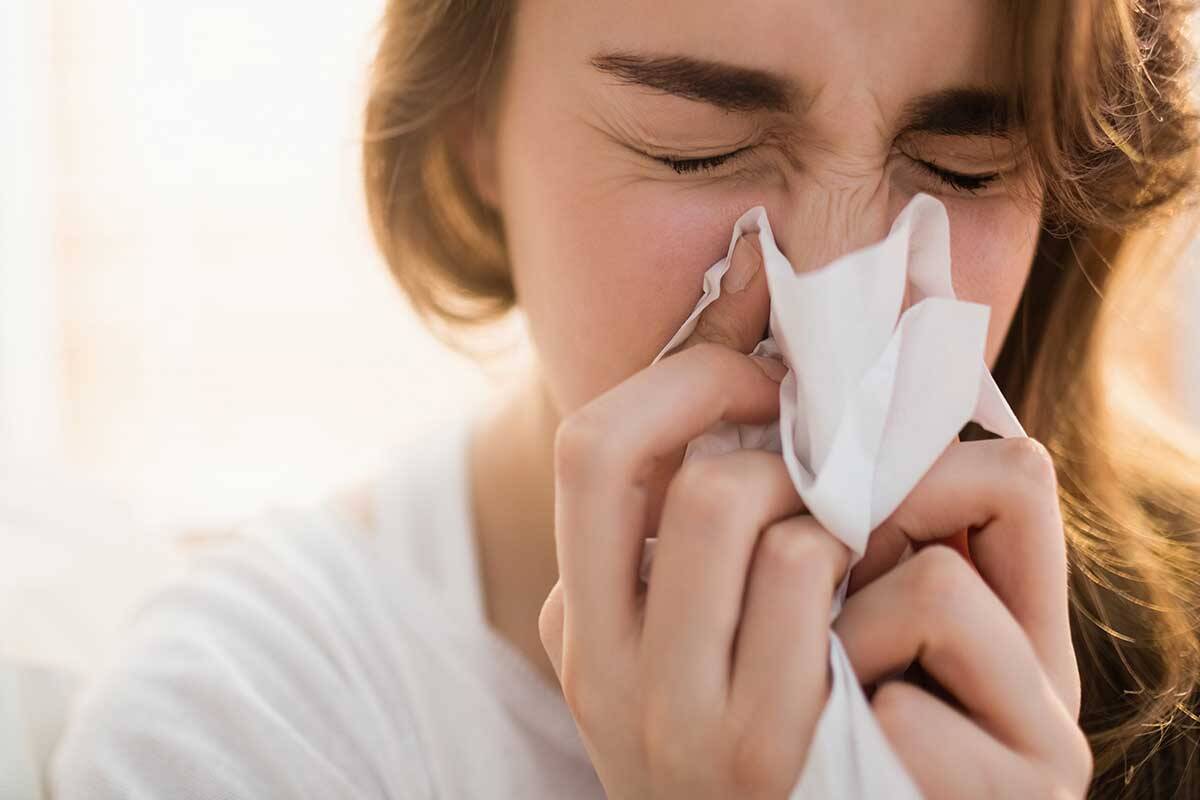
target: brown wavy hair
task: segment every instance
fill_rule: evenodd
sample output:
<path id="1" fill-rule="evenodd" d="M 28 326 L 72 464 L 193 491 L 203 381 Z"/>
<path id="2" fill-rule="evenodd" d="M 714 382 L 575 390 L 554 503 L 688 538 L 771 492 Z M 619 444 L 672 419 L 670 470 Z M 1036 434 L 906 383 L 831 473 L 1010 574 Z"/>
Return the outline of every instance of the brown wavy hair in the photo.
<path id="1" fill-rule="evenodd" d="M 1160 0 L 1005 0 L 1017 25 L 1011 44 L 1018 86 L 1009 113 L 1025 122 L 1027 164 L 1044 201 L 1041 233 L 1030 276 L 993 372 L 1029 434 L 1046 445 L 1055 461 L 1069 555 L 1072 635 L 1082 675 L 1081 724 L 1090 738 L 1096 763 L 1092 792 L 1095 797 L 1200 797 L 1200 705 L 1200 434 L 1181 420 L 1133 359 L 1122 357 L 1170 282 L 1193 235 L 1200 135 L 1192 92 L 1195 51 L 1187 33 L 1192 4 Z M 499 319 L 516 305 L 499 214 L 476 194 L 456 152 L 450 129 L 469 112 L 482 127 L 492 123 L 492 98 L 503 75 L 513 4 L 499 0 L 390 0 L 383 21 L 365 109 L 364 179 L 372 232 L 396 280 L 429 326 L 450 345 L 467 352 L 462 332 Z"/>

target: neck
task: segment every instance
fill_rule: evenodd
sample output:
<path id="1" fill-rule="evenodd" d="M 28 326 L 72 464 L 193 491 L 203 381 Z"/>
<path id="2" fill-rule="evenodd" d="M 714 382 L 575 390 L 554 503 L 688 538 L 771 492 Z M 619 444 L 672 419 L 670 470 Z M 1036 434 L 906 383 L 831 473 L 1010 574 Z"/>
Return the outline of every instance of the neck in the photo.
<path id="1" fill-rule="evenodd" d="M 539 372 L 532 370 L 502 396 L 494 410 L 480 417 L 472 431 L 469 458 L 472 508 L 482 584 L 489 623 L 523 653 L 545 677 L 553 681 L 553 671 L 541 647 L 537 624 L 540 607 L 558 577 L 554 533 L 554 495 L 553 446 L 558 417 Z"/>

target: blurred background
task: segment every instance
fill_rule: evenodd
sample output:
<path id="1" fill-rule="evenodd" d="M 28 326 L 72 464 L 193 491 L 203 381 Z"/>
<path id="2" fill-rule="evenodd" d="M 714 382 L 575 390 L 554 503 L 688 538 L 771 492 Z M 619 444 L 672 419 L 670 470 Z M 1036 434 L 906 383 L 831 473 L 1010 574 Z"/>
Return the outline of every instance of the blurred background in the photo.
<path id="1" fill-rule="evenodd" d="M 168 573 L 174 537 L 217 529 L 266 505 L 310 501 L 369 472 L 391 444 L 486 396 L 490 380 L 473 363 L 439 346 L 418 323 L 372 247 L 366 225 L 358 161 L 360 109 L 381 0 L 313 4 L 260 0 L 198 4 L 176 0 L 5 0 L 0 5 L 0 654 L 86 667 L 103 649 L 125 609 Z"/>
<path id="2" fill-rule="evenodd" d="M 3 0 L 0 11 L 0 655 L 87 669 L 105 651 L 125 612 L 177 566 L 173 542 L 182 536 L 216 530 L 269 504 L 308 502 L 367 473 L 396 441 L 486 397 L 495 378 L 437 344 L 417 322 L 370 244 L 360 187 L 357 128 L 380 0 L 311 4 L 263 0 L 196 4 L 179 0 Z M 1194 269 L 1181 273 L 1178 296 L 1190 298 L 1163 351 L 1180 405 L 1200 420 L 1200 282 Z"/>

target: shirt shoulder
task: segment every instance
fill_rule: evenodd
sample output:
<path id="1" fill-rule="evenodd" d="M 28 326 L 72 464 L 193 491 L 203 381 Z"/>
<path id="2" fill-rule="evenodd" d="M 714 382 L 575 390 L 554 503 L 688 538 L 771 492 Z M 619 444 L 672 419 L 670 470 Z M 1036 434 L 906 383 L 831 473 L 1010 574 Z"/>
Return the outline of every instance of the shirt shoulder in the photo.
<path id="1" fill-rule="evenodd" d="M 190 573 L 154 597 L 137 615 L 117 658 L 84 693 L 52 762 L 52 782 L 57 798 L 158 797 L 432 797 L 427 757 L 414 715 L 413 687 L 405 680 L 404 660 L 414 649 L 429 648 L 417 628 L 397 617 L 380 590 L 378 579 L 350 531 L 312 510 L 260 521 L 236 540 L 198 558 Z M 411 577 L 413 604 L 422 604 L 419 579 Z"/>
<path id="2" fill-rule="evenodd" d="M 465 478 L 465 425 L 433 432 L 395 450 L 379 486 L 372 531 L 326 505 L 264 516 L 229 543 L 199 557 L 190 573 L 154 597 L 135 618 L 119 656 L 85 692 L 51 765 L 52 789 L 60 799 L 130 797 L 216 798 L 469 797 L 599 796 L 599 785 L 559 691 L 547 687 L 515 650 L 488 629 L 480 598 Z"/>

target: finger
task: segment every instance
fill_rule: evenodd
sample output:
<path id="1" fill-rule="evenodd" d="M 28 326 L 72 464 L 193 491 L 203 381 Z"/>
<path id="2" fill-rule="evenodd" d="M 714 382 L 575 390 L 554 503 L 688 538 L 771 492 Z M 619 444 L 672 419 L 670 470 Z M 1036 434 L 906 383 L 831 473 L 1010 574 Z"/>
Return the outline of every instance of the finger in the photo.
<path id="1" fill-rule="evenodd" d="M 829 620 L 833 595 L 849 562 L 849 550 L 810 515 L 793 516 L 769 527 L 759 540 L 753 556 L 743 614 L 735 646 L 730 707 L 742 720 L 751 720 L 767 741 L 804 744 L 796 749 L 804 754 L 829 691 Z"/>
<path id="2" fill-rule="evenodd" d="M 556 675 L 561 680 L 561 671 L 563 644 L 564 610 L 562 584 L 559 580 L 552 588 L 542 606 L 538 620 L 539 636 Z"/>
<path id="3" fill-rule="evenodd" d="M 852 568 L 848 583 L 847 593 L 852 594 L 893 568 L 903 556 L 906 549 L 913 544 L 901 529 L 893 525 L 880 525 L 870 537 L 864 555 Z M 949 546 L 973 564 L 968 547 L 968 529 L 962 528 L 939 541 L 943 544 Z M 933 540 L 915 543 L 917 549 L 933 542 Z M 954 441 L 959 442 L 957 435 Z"/>
<path id="4" fill-rule="evenodd" d="M 1048 680 L 1025 633 L 997 597 L 962 558 L 947 548 L 939 546 L 924 550 L 849 598 L 834 625 L 861 682 L 870 684 L 903 669 L 916 660 L 990 732 L 1015 749 L 1028 753 L 1044 753 L 1053 750 L 1053 736 L 1075 724 Z"/>
<path id="5" fill-rule="evenodd" d="M 745 233 L 736 241 L 729 259 L 730 267 L 722 278 L 720 294 L 699 316 L 692 334 L 681 344 L 676 352 L 702 342 L 720 344 L 742 353 L 748 353 L 764 338 L 770 310 L 770 302 L 765 271 L 761 268 L 763 260 L 757 232 Z"/>
<path id="6" fill-rule="evenodd" d="M 650 685 L 680 696 L 683 703 L 712 705 L 717 699 L 724 700 L 728 683 L 731 650 L 740 616 L 750 558 L 761 531 L 777 520 L 802 512 L 804 507 L 779 454 L 745 448 L 721 455 L 694 459 L 684 464 L 668 489 L 647 595 L 643 645 Z"/>
<path id="7" fill-rule="evenodd" d="M 770 309 L 770 301 L 761 248 L 756 230 L 740 235 L 733 244 L 728 259 L 729 266 L 722 276 L 717 297 L 701 311 L 691 332 L 686 339 L 666 354 L 673 355 L 698 344 L 719 345 L 747 355 L 768 335 L 767 326 Z M 685 448 L 681 446 L 677 451 L 661 459 L 663 467 L 651 482 L 651 501 L 647 509 L 647 526 L 650 531 L 656 528 L 667 482 L 683 460 Z M 789 370 L 779 357 L 759 354 L 750 356 L 751 360 L 776 383 L 781 382 Z"/>
<path id="8" fill-rule="evenodd" d="M 655 472 L 690 441 L 720 421 L 766 424 L 779 416 L 779 386 L 743 354 L 706 342 L 651 365 L 595 399 L 559 425 L 555 442 L 555 529 L 560 575 L 566 599 L 566 630 L 587 632 L 579 647 L 592 647 L 601 659 L 630 644 L 638 631 L 637 610 L 638 570 Z"/>
<path id="9" fill-rule="evenodd" d="M 875 531 L 886 538 L 899 536 L 917 543 L 935 540 L 965 528 L 971 528 L 970 550 L 976 568 L 1025 631 L 1063 702 L 1077 714 L 1079 706 L 1079 677 L 1070 637 L 1065 544 L 1053 465 L 1044 447 L 1028 437 L 954 443 L 945 450 L 908 496 Z"/>
<path id="10" fill-rule="evenodd" d="M 896 754 L 927 800 L 994 797 L 998 796 L 1037 797 L 1044 795 L 1033 791 L 1022 791 L 1021 779 L 1031 772 L 1021 757 L 991 737 L 974 722 L 935 697 L 912 685 L 899 681 L 888 681 L 877 690 L 871 702 L 876 719 Z"/>

